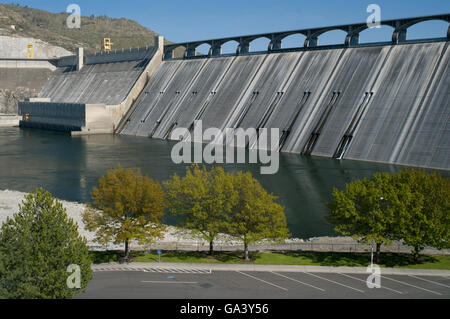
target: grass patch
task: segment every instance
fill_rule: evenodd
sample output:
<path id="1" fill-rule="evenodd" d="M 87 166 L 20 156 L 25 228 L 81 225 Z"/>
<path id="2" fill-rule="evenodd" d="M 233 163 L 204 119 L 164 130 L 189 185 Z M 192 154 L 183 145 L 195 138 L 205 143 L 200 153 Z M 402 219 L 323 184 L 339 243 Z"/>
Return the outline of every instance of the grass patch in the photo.
<path id="1" fill-rule="evenodd" d="M 110 251 L 102 252 L 94 251 L 90 251 L 89 254 L 92 261 L 92 263 L 97 264 L 103 263 L 118 262 L 121 257 L 123 256 L 123 252 Z"/>
<path id="2" fill-rule="evenodd" d="M 212 256 L 202 252 L 166 252 L 161 255 L 161 262 L 182 263 L 204 263 L 227 264 L 248 264 L 275 265 L 300 265 L 323 266 L 338 266 L 365 267 L 370 264 L 370 254 L 366 253 L 329 253 L 307 252 L 250 253 L 251 261 L 244 261 L 242 253 L 217 253 Z M 405 254 L 387 254 L 381 254 L 382 264 L 379 266 L 393 268 L 437 269 L 450 270 L 450 256 L 421 256 L 417 262 L 414 262 L 411 255 Z M 90 252 L 93 263 L 99 263 L 118 262 L 123 255 L 123 252 Z M 158 255 L 155 253 L 148 253 L 132 252 L 131 257 L 133 262 L 148 262 L 153 263 L 158 262 Z"/>

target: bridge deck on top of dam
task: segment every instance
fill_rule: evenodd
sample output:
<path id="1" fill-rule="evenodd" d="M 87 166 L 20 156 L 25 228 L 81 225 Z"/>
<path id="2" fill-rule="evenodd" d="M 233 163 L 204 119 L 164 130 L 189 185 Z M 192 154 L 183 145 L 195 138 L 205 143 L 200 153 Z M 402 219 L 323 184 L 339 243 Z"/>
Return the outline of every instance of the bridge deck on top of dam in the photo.
<path id="1" fill-rule="evenodd" d="M 307 29 L 295 30 L 231 37 L 181 43 L 166 45 L 164 49 L 166 59 L 173 58 L 174 50 L 180 47 L 185 49 L 185 57 L 195 57 L 197 54 L 197 48 L 202 45 L 209 45 L 210 49 L 208 53 L 209 56 L 219 56 L 222 52 L 222 47 L 225 43 L 232 42 L 237 42 L 236 54 L 248 54 L 250 50 L 250 46 L 253 41 L 263 38 L 270 40 L 267 51 L 272 52 L 282 51 L 283 41 L 288 37 L 292 35 L 301 35 L 305 37 L 303 47 L 309 49 L 318 47 L 319 39 L 322 35 L 330 31 L 340 30 L 347 33 L 342 47 L 360 46 L 360 34 L 366 30 L 375 27 L 387 26 L 393 28 L 391 43 L 396 44 L 402 43 L 407 41 L 407 33 L 409 28 L 426 21 L 438 21 L 450 22 L 450 14 L 440 14 L 436 15 L 388 20 L 369 23 L 368 22 L 352 24 L 322 27 Z M 446 33 L 446 39 L 450 40 L 450 25 Z"/>
<path id="2" fill-rule="evenodd" d="M 275 52 L 221 56 L 214 55 L 181 59 L 165 59 L 116 133 L 168 139 L 176 127 L 192 128 L 194 121 L 202 120 L 204 130 L 211 127 L 241 129 L 280 128 L 280 137 L 275 150 L 285 152 L 349 159 L 382 162 L 450 170 L 450 88 L 448 39 L 412 42 L 405 42 L 308 50 L 293 52 Z M 256 149 L 256 136 L 250 136 L 248 144 L 239 146 Z M 191 136 L 175 137 L 189 142 Z"/>

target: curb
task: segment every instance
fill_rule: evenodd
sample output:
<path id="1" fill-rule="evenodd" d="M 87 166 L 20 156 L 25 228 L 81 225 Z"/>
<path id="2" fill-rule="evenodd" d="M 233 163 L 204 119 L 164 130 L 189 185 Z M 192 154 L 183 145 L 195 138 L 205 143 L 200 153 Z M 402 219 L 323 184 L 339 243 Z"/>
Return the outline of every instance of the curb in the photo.
<path id="1" fill-rule="evenodd" d="M 106 263 L 104 264 L 93 264 L 91 268 L 94 270 L 101 268 L 107 268 L 113 271 L 128 270 L 145 268 L 164 269 L 189 269 L 215 271 L 236 271 L 259 272 L 297 272 L 320 273 L 340 273 L 363 274 L 367 274 L 367 268 L 363 267 L 340 267 L 318 266 L 283 265 L 253 265 L 231 264 L 218 264 L 184 263 L 130 263 L 126 264 L 114 263 Z M 411 275 L 434 276 L 450 276 L 450 270 L 422 269 L 394 268 L 381 268 L 381 273 L 385 275 Z"/>

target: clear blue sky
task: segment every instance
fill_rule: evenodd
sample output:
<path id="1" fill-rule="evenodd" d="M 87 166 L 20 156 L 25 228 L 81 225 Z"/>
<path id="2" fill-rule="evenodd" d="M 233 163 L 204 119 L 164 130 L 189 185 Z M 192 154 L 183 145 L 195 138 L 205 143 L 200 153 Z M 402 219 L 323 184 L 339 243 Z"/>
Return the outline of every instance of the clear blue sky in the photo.
<path id="1" fill-rule="evenodd" d="M 211 0 L 166 0 L 125 0 L 120 1 L 102 0 L 28 0 L 0 1 L 4 3 L 14 3 L 58 13 L 66 11 L 67 4 L 76 3 L 81 7 L 82 15 L 89 16 L 93 14 L 119 18 L 123 17 L 134 20 L 175 42 L 180 42 L 268 32 L 361 22 L 365 21 L 369 15 L 366 11 L 367 6 L 372 3 L 378 4 L 381 8 L 382 19 L 389 19 L 446 13 L 450 13 L 450 0 L 372 0 L 368 1 L 350 0 L 311 0 L 307 1 L 299 0 L 227 0 L 223 1 Z M 408 39 L 432 36 L 445 36 L 447 27 L 445 22 L 425 22 L 410 29 Z M 384 27 L 380 29 L 367 31 L 361 34 L 361 42 L 382 41 L 388 41 L 392 32 L 390 28 Z M 318 43 L 322 44 L 342 42 L 345 34 L 339 31 L 334 31 L 323 35 Z M 301 42 L 301 37 L 294 36 L 286 41 L 286 46 L 294 46 L 296 42 Z M 257 48 L 266 46 L 265 40 L 254 44 Z"/>

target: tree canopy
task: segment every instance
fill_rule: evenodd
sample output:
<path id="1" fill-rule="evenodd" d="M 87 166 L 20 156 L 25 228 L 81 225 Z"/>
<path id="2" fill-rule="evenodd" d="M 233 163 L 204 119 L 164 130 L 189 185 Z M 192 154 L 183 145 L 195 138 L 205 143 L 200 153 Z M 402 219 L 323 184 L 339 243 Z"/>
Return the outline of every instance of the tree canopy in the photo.
<path id="1" fill-rule="evenodd" d="M 382 173 L 376 173 L 370 178 L 354 181 L 346 185 L 345 189 L 341 191 L 334 189 L 332 202 L 328 204 L 330 211 L 328 221 L 335 225 L 335 231 L 345 235 L 351 235 L 358 240 L 369 243 L 373 241 L 377 244 L 377 262 L 379 262 L 381 244 L 390 243 L 394 240 L 401 240 L 406 244 L 414 247 L 414 257 L 426 246 L 441 248 L 448 246 L 450 229 L 449 216 L 449 201 L 450 195 L 449 180 L 435 173 L 429 173 L 419 170 L 404 170 L 396 174 Z"/>
<path id="2" fill-rule="evenodd" d="M 120 166 L 107 172 L 106 176 L 99 178 L 98 187 L 93 188 L 91 194 L 93 201 L 88 204 L 88 208 L 83 214 L 83 220 L 88 230 L 96 232 L 96 241 L 101 244 L 106 244 L 112 241 L 117 244 L 125 243 L 125 258 L 129 259 L 129 243 L 135 239 L 139 244 L 149 244 L 156 238 L 161 238 L 165 228 L 161 222 L 166 205 L 164 190 L 159 183 L 141 174 L 140 170 L 124 169 Z"/>
<path id="3" fill-rule="evenodd" d="M 407 170 L 402 171 L 395 175 L 393 179 L 397 185 L 406 185 L 408 192 L 406 196 L 414 198 L 414 204 L 409 210 L 400 211 L 398 217 L 398 224 L 396 237 L 402 240 L 405 244 L 413 247 L 414 258 L 416 259 L 421 251 L 427 246 L 433 247 L 441 249 L 450 247 L 450 179 L 442 177 L 439 173 L 428 173 L 422 170 Z"/>
<path id="4" fill-rule="evenodd" d="M 239 173 L 235 175 L 226 172 L 220 167 L 215 167 L 208 171 L 205 167 L 200 168 L 196 165 L 186 170 L 186 177 L 180 178 L 177 174 L 164 184 L 166 188 L 170 211 L 178 220 L 180 226 L 199 234 L 210 243 L 210 253 L 213 254 L 213 242 L 220 233 L 229 234 L 243 241 L 245 248 L 245 258 L 248 259 L 248 244 L 264 239 L 285 239 L 288 235 L 288 230 L 286 226 L 286 218 L 283 207 L 275 202 L 276 197 L 267 193 L 258 181 L 249 173 Z"/>
<path id="5" fill-rule="evenodd" d="M 169 210 L 174 217 L 178 220 L 179 226 L 198 234 L 210 243 L 210 254 L 213 254 L 213 243 L 216 238 L 221 232 L 225 232 L 229 220 L 229 216 L 233 207 L 237 201 L 237 194 L 234 189 L 233 180 L 233 176 L 224 172 L 223 168 L 219 167 L 212 168 L 209 172 L 205 167 L 199 168 L 197 164 L 186 168 L 186 175 L 182 178 L 175 174 L 172 178 L 164 183 L 167 193 L 167 198 L 169 205 Z"/>
<path id="6" fill-rule="evenodd" d="M 268 193 L 252 175 L 250 172 L 245 173 L 239 172 L 234 178 L 234 186 L 238 196 L 238 200 L 232 211 L 228 233 L 242 240 L 244 244 L 244 249 L 245 259 L 249 260 L 248 251 L 248 245 L 255 242 L 265 239 L 280 240 L 288 238 L 289 234 L 284 208 L 275 201 L 277 197 Z"/>
<path id="7" fill-rule="evenodd" d="M 0 298 L 23 299 L 54 299 L 71 298 L 83 291 L 92 277 L 91 264 L 86 240 L 79 236 L 77 226 L 67 215 L 61 203 L 53 198 L 50 193 L 41 189 L 26 196 L 19 208 L 19 212 L 9 219 L 2 225 L 0 235 Z M 80 272 L 79 288 L 71 288 L 66 284 L 69 276 L 68 269 L 70 265 L 78 265 Z"/>

